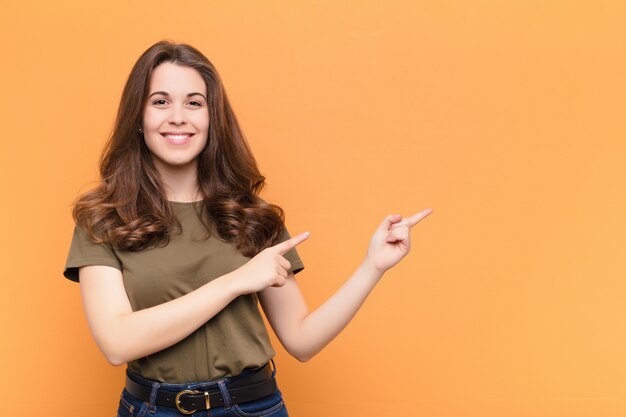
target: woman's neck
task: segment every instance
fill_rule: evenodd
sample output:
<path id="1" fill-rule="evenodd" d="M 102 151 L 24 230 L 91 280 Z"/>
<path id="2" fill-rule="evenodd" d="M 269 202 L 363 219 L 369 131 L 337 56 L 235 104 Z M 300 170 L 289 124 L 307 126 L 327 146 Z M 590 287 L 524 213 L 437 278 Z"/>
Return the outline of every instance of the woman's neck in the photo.
<path id="1" fill-rule="evenodd" d="M 192 166 L 180 167 L 175 167 L 157 166 L 157 170 L 168 201 L 183 202 L 189 202 L 201 200 L 202 198 L 200 194 L 197 179 L 197 171 L 196 166 L 194 163 Z"/>

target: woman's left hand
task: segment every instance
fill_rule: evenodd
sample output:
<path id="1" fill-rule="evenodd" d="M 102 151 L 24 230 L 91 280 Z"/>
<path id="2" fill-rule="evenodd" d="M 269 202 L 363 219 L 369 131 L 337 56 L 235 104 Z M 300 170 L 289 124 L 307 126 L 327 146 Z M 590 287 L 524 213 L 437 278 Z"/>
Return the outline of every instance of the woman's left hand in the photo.
<path id="1" fill-rule="evenodd" d="M 426 209 L 408 218 L 404 218 L 398 214 L 387 216 L 374 234 L 370 242 L 367 254 L 367 261 L 382 274 L 395 265 L 405 256 L 410 252 L 410 229 L 434 210 Z"/>

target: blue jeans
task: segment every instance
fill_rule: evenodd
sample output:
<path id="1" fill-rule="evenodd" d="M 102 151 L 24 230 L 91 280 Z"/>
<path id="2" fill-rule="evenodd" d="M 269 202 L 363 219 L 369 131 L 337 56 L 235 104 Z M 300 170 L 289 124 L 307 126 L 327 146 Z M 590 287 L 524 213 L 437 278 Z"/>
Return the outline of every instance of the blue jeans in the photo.
<path id="1" fill-rule="evenodd" d="M 117 415 L 119 417 L 181 417 L 186 415 L 179 412 L 176 408 L 154 404 L 157 390 L 164 390 L 174 392 L 178 392 L 186 389 L 204 391 L 219 389 L 225 401 L 225 405 L 221 407 L 216 407 L 209 410 L 200 410 L 188 416 L 195 417 L 288 417 L 288 413 L 282 398 L 282 393 L 278 389 L 274 394 L 252 401 L 236 404 L 232 404 L 227 390 L 228 386 L 241 378 L 245 378 L 249 373 L 245 371 L 240 375 L 233 377 L 227 377 L 212 381 L 183 384 L 174 384 L 164 383 L 143 378 L 127 369 L 127 375 L 136 381 L 152 387 L 151 401 L 143 401 L 136 398 L 123 389 L 120 399 Z"/>

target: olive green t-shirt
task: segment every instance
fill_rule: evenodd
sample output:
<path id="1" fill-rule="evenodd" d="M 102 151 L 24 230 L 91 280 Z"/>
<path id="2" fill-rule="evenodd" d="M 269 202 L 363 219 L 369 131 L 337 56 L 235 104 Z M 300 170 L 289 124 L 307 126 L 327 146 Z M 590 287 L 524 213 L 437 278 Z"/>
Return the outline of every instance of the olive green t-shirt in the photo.
<path id="1" fill-rule="evenodd" d="M 78 267 L 90 265 L 102 265 L 114 267 L 122 271 L 124 286 L 134 312 L 175 299 L 196 289 L 210 281 L 234 270 L 245 264 L 250 258 L 241 254 L 232 243 L 224 242 L 213 231 L 206 240 L 207 230 L 201 221 L 194 203 L 171 202 L 171 206 L 182 227 L 182 233 L 171 235 L 170 241 L 166 246 L 138 251 L 119 250 L 107 244 L 94 244 L 81 229 L 76 226 L 64 272 L 65 277 L 78 282 Z M 275 354 L 259 310 L 257 294 L 246 294 L 236 298 L 219 313 L 183 340 L 165 349 L 128 363 L 130 369 L 146 378 L 169 383 L 180 383 L 212 380 L 223 377 L 238 375 L 245 369 L 259 367 L 268 362 Z M 305 268 L 296 251 L 292 249 L 283 256 L 291 262 L 291 271 L 296 273 Z M 279 241 L 290 239 L 286 228 Z"/>

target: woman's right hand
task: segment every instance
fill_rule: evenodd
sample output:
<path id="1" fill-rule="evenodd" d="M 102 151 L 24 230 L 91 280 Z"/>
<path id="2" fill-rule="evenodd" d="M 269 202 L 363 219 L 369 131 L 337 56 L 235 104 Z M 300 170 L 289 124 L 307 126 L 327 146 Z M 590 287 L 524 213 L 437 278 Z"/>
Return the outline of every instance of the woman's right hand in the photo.
<path id="1" fill-rule="evenodd" d="M 288 275 L 288 271 L 291 267 L 290 263 L 283 255 L 287 252 L 295 247 L 309 237 L 309 232 L 304 232 L 290 239 L 265 249 L 260 252 L 244 265 L 233 272 L 232 281 L 236 287 L 238 292 L 242 294 L 256 293 L 270 286 L 279 287 L 285 285 Z"/>

